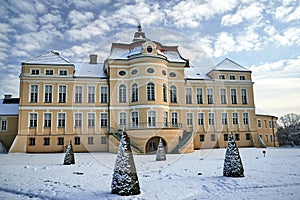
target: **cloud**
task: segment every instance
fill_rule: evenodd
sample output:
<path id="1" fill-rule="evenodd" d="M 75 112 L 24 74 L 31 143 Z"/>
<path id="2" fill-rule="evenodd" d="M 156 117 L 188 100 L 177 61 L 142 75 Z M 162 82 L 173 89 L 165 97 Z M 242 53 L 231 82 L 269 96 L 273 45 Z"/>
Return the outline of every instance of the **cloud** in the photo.
<path id="1" fill-rule="evenodd" d="M 94 14 L 91 12 L 80 12 L 76 10 L 71 10 L 68 15 L 68 19 L 73 26 L 75 27 L 79 27 L 79 28 L 86 25 L 92 20 L 94 19 Z"/>
<path id="2" fill-rule="evenodd" d="M 260 18 L 262 15 L 263 10 L 264 8 L 263 4 L 256 2 L 255 2 L 246 7 L 243 5 L 239 7 L 236 13 L 232 14 L 228 14 L 222 17 L 222 19 L 221 24 L 224 26 L 231 26 L 239 24 L 246 20 L 252 20 Z"/>
<path id="3" fill-rule="evenodd" d="M 286 46 L 299 45 L 300 43 L 300 28 L 298 27 L 290 27 L 284 30 L 280 33 L 278 33 L 271 38 L 270 40 L 274 42 L 278 46 Z"/>
<path id="4" fill-rule="evenodd" d="M 234 51 L 236 50 L 236 46 L 237 44 L 233 36 L 229 33 L 225 32 L 222 32 L 218 34 L 217 39 L 215 43 L 214 50 L 214 56 L 217 57 L 223 56 L 223 55 L 228 53 L 229 52 Z"/>

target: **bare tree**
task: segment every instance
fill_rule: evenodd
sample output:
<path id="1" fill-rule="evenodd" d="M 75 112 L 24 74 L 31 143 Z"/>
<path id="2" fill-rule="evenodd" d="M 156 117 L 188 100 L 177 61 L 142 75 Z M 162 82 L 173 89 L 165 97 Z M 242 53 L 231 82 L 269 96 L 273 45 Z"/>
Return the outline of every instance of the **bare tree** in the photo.
<path id="1" fill-rule="evenodd" d="M 290 113 L 280 117 L 280 118 L 278 121 L 280 126 L 277 135 L 278 141 L 280 145 L 300 145 L 300 114 Z"/>

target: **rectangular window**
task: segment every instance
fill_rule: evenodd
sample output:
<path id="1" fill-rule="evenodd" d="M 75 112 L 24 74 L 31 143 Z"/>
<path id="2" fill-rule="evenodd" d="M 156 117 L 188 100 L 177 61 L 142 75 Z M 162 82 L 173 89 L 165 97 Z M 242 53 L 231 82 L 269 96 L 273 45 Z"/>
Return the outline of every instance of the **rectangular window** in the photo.
<path id="1" fill-rule="evenodd" d="M 7 120 L 1 120 L 1 131 L 6 131 L 7 129 Z"/>
<path id="2" fill-rule="evenodd" d="M 75 86 L 75 103 L 82 103 L 82 93 L 83 89 L 82 91 L 82 86 Z"/>
<path id="3" fill-rule="evenodd" d="M 262 126 L 260 118 L 259 120 L 258 118 L 257 123 L 258 128 L 261 128 Z"/>
<path id="4" fill-rule="evenodd" d="M 30 113 L 29 126 L 29 127 L 34 128 L 32 127 L 37 127 L 37 113 Z"/>
<path id="5" fill-rule="evenodd" d="M 251 138 L 250 133 L 246 133 L 246 140 L 251 140 Z"/>
<path id="6" fill-rule="evenodd" d="M 163 117 L 164 127 L 168 127 L 168 112 L 163 112 Z"/>
<path id="7" fill-rule="evenodd" d="M 66 86 L 59 86 L 59 103 L 65 103 L 66 101 Z"/>
<path id="8" fill-rule="evenodd" d="M 207 89 L 207 103 L 209 104 L 213 104 L 214 103 L 213 90 L 214 89 L 209 88 L 211 89 Z"/>
<path id="9" fill-rule="evenodd" d="M 101 96 L 101 98 L 100 96 L 101 102 L 102 103 L 108 103 L 108 87 L 101 87 L 100 91 L 101 90 L 100 92 Z"/>
<path id="10" fill-rule="evenodd" d="M 241 96 L 242 104 L 248 104 L 248 100 L 246 99 L 248 99 L 247 94 L 247 90 L 245 89 L 241 89 Z"/>
<path id="11" fill-rule="evenodd" d="M 205 140 L 205 136 L 202 134 L 200 134 L 200 142 L 204 142 Z"/>
<path id="12" fill-rule="evenodd" d="M 237 104 L 237 94 L 236 89 L 231 89 L 231 103 L 233 104 Z"/>
<path id="13" fill-rule="evenodd" d="M 215 134 L 211 134 L 211 141 L 216 141 L 216 137 Z"/>
<path id="14" fill-rule="evenodd" d="M 223 113 L 221 114 L 222 116 L 222 125 L 227 125 L 228 123 L 228 117 L 227 113 Z"/>
<path id="15" fill-rule="evenodd" d="M 29 138 L 29 146 L 35 146 L 35 138 Z"/>
<path id="16" fill-rule="evenodd" d="M 155 101 L 155 87 L 154 83 L 148 83 L 147 86 L 147 100 L 150 101 Z"/>
<path id="17" fill-rule="evenodd" d="M 135 111 L 131 113 L 131 126 L 134 127 L 138 127 L 139 121 L 138 114 L 139 113 Z"/>
<path id="18" fill-rule="evenodd" d="M 208 113 L 208 118 L 209 122 L 208 120 L 209 124 L 210 125 L 214 125 L 215 118 L 214 113 Z"/>
<path id="19" fill-rule="evenodd" d="M 126 94 L 126 90 L 127 92 L 126 86 L 123 84 L 122 83 L 119 87 L 119 94 L 118 92 L 119 96 L 119 103 L 126 103 L 127 102 L 126 98 L 127 100 Z"/>
<path id="20" fill-rule="evenodd" d="M 272 128 L 272 124 L 270 120 L 269 123 L 269 128 Z"/>
<path id="21" fill-rule="evenodd" d="M 59 73 L 60 76 L 66 76 L 67 74 L 67 70 L 60 70 Z"/>
<path id="22" fill-rule="evenodd" d="M 74 143 L 76 145 L 80 145 L 80 137 L 75 137 L 74 140 L 75 140 Z"/>
<path id="23" fill-rule="evenodd" d="M 102 136 L 101 139 L 101 144 L 107 144 L 107 140 L 106 136 Z"/>
<path id="24" fill-rule="evenodd" d="M 44 113 L 44 127 L 51 127 L 51 113 Z"/>
<path id="25" fill-rule="evenodd" d="M 172 112 L 171 115 L 172 126 L 174 127 L 178 127 L 178 113 L 176 112 Z"/>
<path id="26" fill-rule="evenodd" d="M 190 88 L 186 88 L 186 104 L 192 104 L 192 89 Z"/>
<path id="27" fill-rule="evenodd" d="M 264 120 L 265 128 L 267 128 L 267 122 L 268 121 Z"/>
<path id="28" fill-rule="evenodd" d="M 240 76 L 240 80 L 245 80 L 245 76 Z"/>
<path id="29" fill-rule="evenodd" d="M 270 142 L 273 142 L 273 137 L 274 136 L 270 135 Z"/>
<path id="30" fill-rule="evenodd" d="M 240 138 L 239 134 L 235 134 L 235 140 L 238 141 L 240 140 Z"/>
<path id="31" fill-rule="evenodd" d="M 35 103 L 39 102 L 38 101 L 38 85 L 31 85 L 31 89 L 30 92 L 31 90 L 30 95 L 30 102 Z"/>
<path id="32" fill-rule="evenodd" d="M 228 141 L 228 134 L 224 134 L 224 141 Z"/>
<path id="33" fill-rule="evenodd" d="M 187 126 L 192 126 L 193 124 L 193 113 L 187 113 Z"/>
<path id="34" fill-rule="evenodd" d="M 219 79 L 224 80 L 225 80 L 225 75 L 219 75 Z"/>
<path id="35" fill-rule="evenodd" d="M 39 69 L 31 69 L 31 74 L 34 75 L 39 75 Z"/>
<path id="36" fill-rule="evenodd" d="M 126 125 L 127 121 L 126 119 L 127 119 L 126 113 L 125 112 L 121 112 L 119 115 L 119 124 L 122 125 Z"/>
<path id="37" fill-rule="evenodd" d="M 88 143 L 89 145 L 93 145 L 94 143 L 94 137 L 88 137 Z"/>
<path id="38" fill-rule="evenodd" d="M 65 113 L 58 113 L 58 127 L 65 127 Z"/>
<path id="39" fill-rule="evenodd" d="M 152 111 L 148 111 L 148 127 L 156 127 L 156 111 L 150 110 Z"/>
<path id="40" fill-rule="evenodd" d="M 46 146 L 50 145 L 50 138 L 44 138 L 44 146 Z"/>
<path id="41" fill-rule="evenodd" d="M 177 89 L 174 85 L 170 87 L 170 99 L 171 103 L 177 103 Z"/>
<path id="42" fill-rule="evenodd" d="M 95 103 L 95 87 L 93 86 L 88 86 L 88 103 Z"/>
<path id="43" fill-rule="evenodd" d="M 108 114 L 106 113 L 101 113 L 100 115 L 101 127 L 107 127 L 108 125 Z"/>
<path id="44" fill-rule="evenodd" d="M 204 113 L 198 113 L 198 125 L 204 125 Z"/>
<path id="45" fill-rule="evenodd" d="M 221 99 L 221 104 L 226 104 L 227 102 L 226 93 L 226 89 L 220 89 L 220 99 L 221 97 L 220 101 Z"/>
<path id="46" fill-rule="evenodd" d="M 53 70 L 46 70 L 45 73 L 45 75 L 53 75 Z"/>
<path id="47" fill-rule="evenodd" d="M 236 80 L 236 79 L 235 75 L 230 75 L 230 80 Z"/>
<path id="48" fill-rule="evenodd" d="M 203 104 L 203 95 L 202 88 L 197 88 L 196 91 L 197 104 Z"/>
<path id="49" fill-rule="evenodd" d="M 95 113 L 88 113 L 88 127 L 94 127 L 95 125 Z"/>
<path id="50" fill-rule="evenodd" d="M 238 113 L 232 113 L 232 116 L 233 124 L 236 125 L 238 124 Z"/>
<path id="51" fill-rule="evenodd" d="M 75 119 L 74 123 L 75 127 L 81 127 L 82 125 L 82 113 L 75 113 Z"/>
<path id="52" fill-rule="evenodd" d="M 243 123 L 246 125 L 250 124 L 249 123 L 249 114 L 247 113 L 243 113 Z"/>
<path id="53" fill-rule="evenodd" d="M 64 138 L 63 137 L 59 137 L 58 140 L 58 145 L 64 145 Z"/>
<path id="54" fill-rule="evenodd" d="M 163 101 L 166 102 L 167 102 L 167 87 L 164 83 L 163 85 Z"/>
<path id="55" fill-rule="evenodd" d="M 47 103 L 51 103 L 52 101 L 52 85 L 45 85 L 45 90 L 44 99 L 45 97 L 44 101 Z"/>

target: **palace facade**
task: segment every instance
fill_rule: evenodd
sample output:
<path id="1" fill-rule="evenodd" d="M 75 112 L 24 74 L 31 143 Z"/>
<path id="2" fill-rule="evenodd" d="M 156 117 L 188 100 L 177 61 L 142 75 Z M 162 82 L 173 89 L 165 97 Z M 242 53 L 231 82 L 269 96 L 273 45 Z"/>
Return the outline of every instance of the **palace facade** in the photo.
<path id="1" fill-rule="evenodd" d="M 181 56 L 177 46 L 166 46 L 158 42 L 148 39 L 139 25 L 131 43 L 112 43 L 110 55 L 106 60 L 99 62 L 96 54 L 90 55 L 90 61 L 86 63 L 72 63 L 60 56 L 58 52 L 50 51 L 22 63 L 22 71 L 20 77 L 20 101 L 18 105 L 18 124 L 14 124 L 17 131 L 8 152 L 63 152 L 71 139 L 74 151 L 79 152 L 101 151 L 106 152 L 116 152 L 119 144 L 121 133 L 125 129 L 131 140 L 132 149 L 136 153 L 152 153 L 156 151 L 160 137 L 168 153 L 178 153 L 191 152 L 196 149 L 207 148 L 223 148 L 227 146 L 228 134 L 233 132 L 238 147 L 254 147 L 277 146 L 276 135 L 277 129 L 276 122 L 277 118 L 269 114 L 258 113 L 255 107 L 251 71 L 229 59 L 224 60 L 213 68 L 206 74 L 202 74 L 196 67 L 190 66 L 188 60 Z"/>

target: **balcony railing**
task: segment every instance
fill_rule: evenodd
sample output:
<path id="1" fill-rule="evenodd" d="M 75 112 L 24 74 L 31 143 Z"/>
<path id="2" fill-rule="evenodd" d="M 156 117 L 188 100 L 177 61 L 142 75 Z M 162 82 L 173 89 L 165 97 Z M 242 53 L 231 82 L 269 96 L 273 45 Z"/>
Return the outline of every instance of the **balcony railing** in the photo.
<path id="1" fill-rule="evenodd" d="M 161 129 L 174 128 L 181 129 L 182 127 L 182 123 L 176 123 L 168 122 L 170 123 L 161 122 L 153 123 L 147 122 L 143 122 L 145 123 L 133 123 L 123 124 L 119 124 L 119 129 L 121 130 L 126 129 L 124 130 L 137 129 Z"/>

